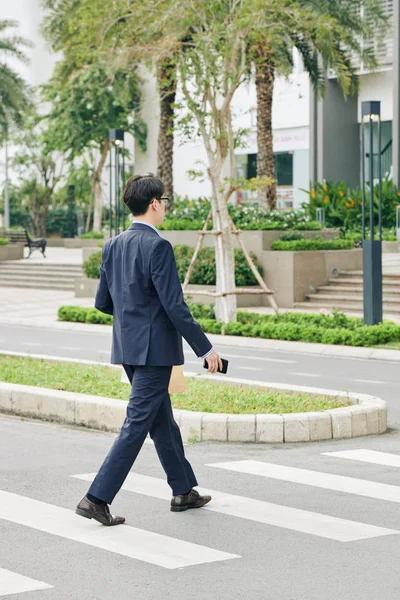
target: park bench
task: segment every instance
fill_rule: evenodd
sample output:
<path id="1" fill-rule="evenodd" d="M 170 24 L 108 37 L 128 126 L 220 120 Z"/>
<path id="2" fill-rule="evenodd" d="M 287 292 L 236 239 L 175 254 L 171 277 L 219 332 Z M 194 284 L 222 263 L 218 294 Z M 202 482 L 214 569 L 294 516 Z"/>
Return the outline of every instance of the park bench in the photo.
<path id="1" fill-rule="evenodd" d="M 6 230 L 6 237 L 11 244 L 16 243 L 22 243 L 24 246 L 29 248 L 29 252 L 28 259 L 34 250 L 40 250 L 45 258 L 45 253 L 47 242 L 45 238 L 32 238 L 26 229 L 22 230 Z"/>

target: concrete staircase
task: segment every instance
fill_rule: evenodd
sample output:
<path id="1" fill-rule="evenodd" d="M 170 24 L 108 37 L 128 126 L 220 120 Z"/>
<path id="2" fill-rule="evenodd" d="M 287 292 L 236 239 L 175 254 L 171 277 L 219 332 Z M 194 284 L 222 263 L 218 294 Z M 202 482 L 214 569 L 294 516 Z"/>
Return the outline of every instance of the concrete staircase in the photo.
<path id="1" fill-rule="evenodd" d="M 349 271 L 347 272 L 341 272 L 338 277 L 329 279 L 328 284 L 318 288 L 316 293 L 311 293 L 307 295 L 304 302 L 296 303 L 295 308 L 314 310 L 319 310 L 323 308 L 329 309 L 336 308 L 345 312 L 352 312 L 363 313 L 363 286 L 362 271 Z M 400 274 L 391 273 L 383 274 L 383 309 L 386 314 L 400 314 Z"/>
<path id="2" fill-rule="evenodd" d="M 4 261 L 0 262 L 0 287 L 28 288 L 39 289 L 65 291 L 74 291 L 74 280 L 83 276 L 82 267 L 78 264 L 51 263 L 41 262 L 31 262 L 26 260 L 22 261 Z"/>

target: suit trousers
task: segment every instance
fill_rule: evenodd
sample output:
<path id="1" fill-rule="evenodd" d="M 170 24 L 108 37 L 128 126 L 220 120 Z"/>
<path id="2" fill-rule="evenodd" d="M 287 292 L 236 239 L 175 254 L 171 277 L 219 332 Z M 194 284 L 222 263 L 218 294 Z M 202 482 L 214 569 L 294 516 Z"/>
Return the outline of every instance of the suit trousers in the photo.
<path id="1" fill-rule="evenodd" d="M 120 432 L 91 486 L 88 493 L 110 504 L 123 484 L 148 434 L 153 439 L 158 456 L 166 474 L 173 495 L 185 494 L 193 487 L 198 485 L 191 466 L 185 457 L 183 444 L 179 428 L 174 418 L 168 389 L 172 367 L 133 366 L 123 365 L 132 386 L 126 417 Z"/>

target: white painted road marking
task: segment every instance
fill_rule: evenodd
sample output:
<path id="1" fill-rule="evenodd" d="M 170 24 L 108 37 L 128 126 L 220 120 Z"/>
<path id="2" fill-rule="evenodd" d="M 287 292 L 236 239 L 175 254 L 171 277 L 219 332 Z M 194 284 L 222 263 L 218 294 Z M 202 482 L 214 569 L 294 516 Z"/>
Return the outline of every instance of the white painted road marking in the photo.
<path id="1" fill-rule="evenodd" d="M 399 531 L 374 526 L 317 513 L 262 501 L 212 490 L 203 490 L 199 489 L 200 493 L 212 494 L 212 502 L 202 509 L 265 524 L 342 542 L 347 542 L 389 535 L 399 534 Z M 171 497 L 171 492 L 167 483 L 163 480 L 134 473 L 136 474 L 129 474 L 122 487 L 123 490 L 168 501 Z M 75 475 L 74 477 L 91 483 L 96 474 L 91 474 Z"/>
<path id="2" fill-rule="evenodd" d="M 321 455 L 336 457 L 373 464 L 395 467 L 400 467 L 400 455 L 364 449 L 356 449 L 354 450 L 342 451 L 321 453 Z"/>
<path id="3" fill-rule="evenodd" d="M 27 342 L 22 342 L 21 344 L 22 346 L 35 347 L 43 345 L 41 343 Z"/>
<path id="4" fill-rule="evenodd" d="M 337 475 L 321 472 L 250 460 L 246 461 L 241 461 L 222 463 L 209 464 L 208 466 L 254 475 L 311 486 L 319 488 L 327 489 L 391 502 L 400 503 L 400 487 L 366 480 Z"/>
<path id="5" fill-rule="evenodd" d="M 359 379 L 352 379 L 352 381 L 360 383 L 365 383 L 381 385 L 385 384 L 386 382 L 381 381 L 377 380 Z"/>
<path id="6" fill-rule="evenodd" d="M 253 360 L 270 362 L 290 364 L 297 364 L 297 361 L 291 360 L 272 358 L 266 357 L 254 356 L 250 354 L 246 355 L 232 354 L 226 353 L 225 351 L 221 351 L 221 356 L 222 354 L 224 359 L 225 357 L 232 358 L 245 359 L 253 361 Z M 184 360 L 188 363 L 189 361 Z"/>
<path id="7" fill-rule="evenodd" d="M 236 558 L 241 558 L 236 555 L 140 529 L 124 525 L 109 528 L 78 516 L 73 511 L 29 498 L 0 490 L 0 518 L 41 531 L 45 532 L 125 556 L 169 569 L 173 569 Z"/>
<path id="8" fill-rule="evenodd" d="M 46 583 L 32 579 L 28 577 L 0 568 L 0 597 L 21 593 L 33 591 L 49 589 L 54 587 Z"/>
<path id="9" fill-rule="evenodd" d="M 263 369 L 260 367 L 242 366 L 241 366 L 236 367 L 240 370 L 258 371 L 262 371 Z"/>
<path id="10" fill-rule="evenodd" d="M 292 375 L 294 375 L 304 377 L 317 378 L 321 376 L 318 374 L 311 373 L 297 372 L 293 372 L 289 374 Z"/>

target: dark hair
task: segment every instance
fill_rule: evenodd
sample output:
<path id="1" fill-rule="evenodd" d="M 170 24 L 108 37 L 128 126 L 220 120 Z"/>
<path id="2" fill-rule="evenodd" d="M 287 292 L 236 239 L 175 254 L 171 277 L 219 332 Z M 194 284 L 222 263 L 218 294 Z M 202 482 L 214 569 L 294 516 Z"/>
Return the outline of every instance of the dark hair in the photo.
<path id="1" fill-rule="evenodd" d="M 165 187 L 162 181 L 151 173 L 147 173 L 144 175 L 137 175 L 133 176 L 127 181 L 124 192 L 124 202 L 135 217 L 146 213 L 151 202 L 154 198 L 158 199 L 163 195 Z"/>

